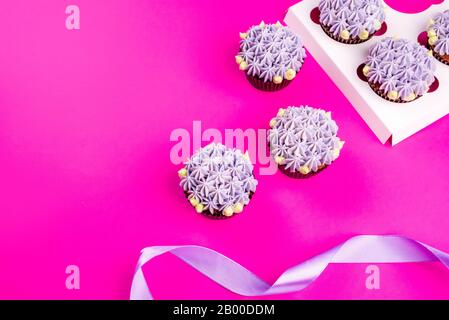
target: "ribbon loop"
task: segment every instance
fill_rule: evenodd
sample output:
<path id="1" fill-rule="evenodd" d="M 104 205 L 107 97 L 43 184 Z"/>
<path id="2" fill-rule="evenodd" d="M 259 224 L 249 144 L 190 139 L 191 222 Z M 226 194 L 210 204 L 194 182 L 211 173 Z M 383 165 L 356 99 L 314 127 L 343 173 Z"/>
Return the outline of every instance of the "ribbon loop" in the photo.
<path id="1" fill-rule="evenodd" d="M 130 298 L 132 300 L 146 300 L 153 299 L 142 270 L 143 266 L 152 259 L 165 253 L 171 253 L 207 277 L 230 291 L 240 295 L 253 297 L 277 294 L 284 294 L 299 291 L 310 285 L 326 268 L 331 263 L 403 263 L 439 261 L 449 269 L 449 254 L 415 240 L 400 236 L 359 235 L 351 238 L 327 251 L 288 269 L 271 285 L 267 283 L 250 271 L 231 259 L 213 250 L 204 247 L 192 245 L 180 246 L 156 246 L 143 249 L 136 268 L 132 284 Z"/>

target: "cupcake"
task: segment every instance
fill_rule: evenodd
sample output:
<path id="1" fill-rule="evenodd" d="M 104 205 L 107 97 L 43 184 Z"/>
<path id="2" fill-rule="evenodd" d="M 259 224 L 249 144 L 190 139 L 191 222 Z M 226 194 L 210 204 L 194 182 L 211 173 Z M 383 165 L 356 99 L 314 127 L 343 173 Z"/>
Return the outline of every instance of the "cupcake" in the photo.
<path id="1" fill-rule="evenodd" d="M 287 86 L 296 76 L 303 64 L 306 54 L 299 37 L 288 28 L 279 23 L 266 25 L 263 21 L 261 24 L 250 28 L 247 32 L 240 34 L 240 51 L 236 58 L 236 62 L 239 66 L 240 70 L 245 71 L 247 78 L 252 85 L 258 89 L 265 91 L 277 91 Z"/>
<path id="2" fill-rule="evenodd" d="M 181 180 L 180 184 L 188 200 L 197 212 L 212 218 L 228 218 L 243 211 L 244 208 L 249 202 L 256 189 L 257 181 L 254 177 L 253 172 L 253 167 L 247 153 L 243 154 L 240 150 L 228 148 L 221 144 L 214 143 L 198 150 L 178 173 Z"/>
<path id="3" fill-rule="evenodd" d="M 423 46 L 405 39 L 385 38 L 370 49 L 363 69 L 363 73 L 372 89 L 380 96 L 389 101 L 400 103 L 410 102 L 422 96 L 429 90 L 430 86 L 435 80 L 434 74 L 436 67 L 435 59 L 432 57 L 432 53 Z"/>
<path id="4" fill-rule="evenodd" d="M 286 109 L 279 109 L 277 116 L 270 121 L 270 129 L 268 133 L 268 142 L 271 155 L 281 171 L 290 177 L 299 178 L 304 178 L 309 177 L 324 169 L 337 159 L 344 144 L 337 136 L 338 127 L 334 120 L 332 120 L 330 112 L 306 106 L 299 107 L 289 107 Z"/>
<path id="5" fill-rule="evenodd" d="M 434 18 L 430 20 L 429 26 L 427 31 L 428 37 L 428 42 L 429 46 L 432 51 L 435 58 L 449 66 L 449 10 L 442 13 L 438 13 Z"/>
<path id="6" fill-rule="evenodd" d="M 320 0 L 319 6 L 320 14 L 319 22 L 322 28 L 327 35 L 333 39 L 342 43 L 349 44 L 357 44 L 362 43 L 370 39 L 377 31 L 381 29 L 382 24 L 385 20 L 385 13 L 382 0 Z"/>

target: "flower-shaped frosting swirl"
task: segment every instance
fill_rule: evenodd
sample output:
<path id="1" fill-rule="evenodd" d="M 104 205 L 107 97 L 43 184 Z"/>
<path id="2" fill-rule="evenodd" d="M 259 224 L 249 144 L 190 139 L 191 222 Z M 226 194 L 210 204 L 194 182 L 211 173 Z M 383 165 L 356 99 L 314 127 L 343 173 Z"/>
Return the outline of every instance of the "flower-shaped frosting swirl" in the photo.
<path id="1" fill-rule="evenodd" d="M 250 28 L 246 33 L 241 34 L 240 51 L 236 58 L 237 63 L 240 65 L 240 69 L 245 70 L 249 76 L 260 77 L 264 82 L 273 81 L 282 81 L 283 79 L 292 80 L 303 65 L 306 54 L 299 37 L 288 28 L 279 23 L 266 25 L 262 22 L 261 24 Z"/>
<path id="2" fill-rule="evenodd" d="M 316 172 L 326 166 L 331 164 L 339 155 L 340 151 L 343 146 L 343 142 L 337 137 L 338 127 L 334 120 L 331 119 L 330 114 L 321 109 L 317 109 L 307 106 L 294 107 L 292 106 L 285 109 L 280 109 L 277 116 L 271 120 L 268 136 L 270 152 L 277 164 L 282 165 L 291 172 L 300 172 L 307 175 L 311 171 Z"/>
<path id="3" fill-rule="evenodd" d="M 207 210 L 214 214 L 222 214 L 228 216 L 241 212 L 244 206 L 248 204 L 252 193 L 256 191 L 257 181 L 253 175 L 253 166 L 247 154 L 243 154 L 240 150 L 228 148 L 221 144 L 212 143 L 196 152 L 187 162 L 184 168 L 179 171 L 181 179 L 180 184 L 191 203 L 200 212 Z"/>
<path id="4" fill-rule="evenodd" d="M 370 49 L 368 56 L 365 62 L 364 72 L 370 83 L 379 85 L 380 90 L 384 92 L 390 98 L 394 100 L 399 99 L 406 101 L 411 101 L 427 92 L 430 86 L 435 80 L 434 73 L 436 69 L 436 64 L 435 59 L 431 56 L 426 48 L 414 42 L 403 39 L 385 38 Z"/>
<path id="5" fill-rule="evenodd" d="M 371 35 L 381 28 L 382 23 L 385 21 L 385 13 L 382 1 L 380 0 L 320 0 L 319 6 L 320 12 L 320 23 L 323 25 L 328 27 L 330 31 L 334 36 L 347 37 L 354 39 L 359 38 L 365 40 Z"/>
<path id="6" fill-rule="evenodd" d="M 445 55 L 449 55 L 449 10 L 445 11 L 446 12 L 436 14 L 436 15 L 430 22 L 428 29 L 429 44 L 433 46 L 433 50 L 441 56 Z"/>

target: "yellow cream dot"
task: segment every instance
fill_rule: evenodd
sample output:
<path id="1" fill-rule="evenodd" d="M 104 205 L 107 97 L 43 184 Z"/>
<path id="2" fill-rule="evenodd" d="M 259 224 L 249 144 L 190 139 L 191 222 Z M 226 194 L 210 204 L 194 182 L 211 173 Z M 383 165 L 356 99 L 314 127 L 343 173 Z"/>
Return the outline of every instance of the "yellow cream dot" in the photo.
<path id="1" fill-rule="evenodd" d="M 285 74 L 286 79 L 289 80 L 293 80 L 296 76 L 296 71 L 292 69 L 288 69 Z"/>
<path id="2" fill-rule="evenodd" d="M 278 28 L 281 28 L 282 26 L 282 25 L 278 20 L 277 23 L 274 25 Z"/>
<path id="3" fill-rule="evenodd" d="M 276 118 L 275 120 L 274 118 L 270 120 L 269 125 L 272 129 L 275 125 L 276 127 L 277 120 L 276 122 Z"/>
<path id="4" fill-rule="evenodd" d="M 198 198 L 197 200 L 195 197 L 191 197 L 189 201 L 192 206 L 195 207 L 199 204 Z"/>
<path id="5" fill-rule="evenodd" d="M 278 110 L 277 116 L 280 117 L 282 117 L 285 113 L 285 109 L 281 108 Z"/>
<path id="6" fill-rule="evenodd" d="M 235 205 L 234 203 L 233 209 L 234 213 L 240 213 L 242 212 L 244 207 L 242 203 L 236 203 Z"/>
<path id="7" fill-rule="evenodd" d="M 333 153 L 334 159 L 334 160 L 338 158 L 340 155 L 340 150 L 338 149 L 334 149 Z"/>
<path id="8" fill-rule="evenodd" d="M 362 73 L 366 76 L 364 77 L 367 77 L 370 70 L 370 67 L 367 65 L 365 65 L 362 71 L 364 72 Z"/>
<path id="9" fill-rule="evenodd" d="M 265 28 L 265 22 L 263 21 L 262 20 L 259 26 L 262 28 Z"/>
<path id="10" fill-rule="evenodd" d="M 398 92 L 396 91 L 392 91 L 388 92 L 388 95 L 387 95 L 389 99 L 393 100 L 397 100 L 399 96 Z"/>
<path id="11" fill-rule="evenodd" d="M 436 31 L 433 29 L 429 29 L 427 33 L 428 37 L 432 37 L 437 36 Z"/>
<path id="12" fill-rule="evenodd" d="M 435 24 L 435 20 L 431 19 L 430 19 L 428 23 L 429 26 L 431 26 Z"/>
<path id="13" fill-rule="evenodd" d="M 375 19 L 377 20 L 374 20 L 374 26 L 375 30 L 380 30 L 382 26 L 382 24 L 379 20 Z"/>
<path id="14" fill-rule="evenodd" d="M 248 36 L 248 34 L 246 33 L 239 33 L 240 38 L 242 39 L 246 39 Z"/>
<path id="15" fill-rule="evenodd" d="M 248 65 L 246 62 L 247 61 L 242 61 L 239 66 L 239 69 L 243 71 L 247 69 Z"/>
<path id="16" fill-rule="evenodd" d="M 197 213 L 199 213 L 203 212 L 204 208 L 204 205 L 200 203 L 196 205 L 195 208 Z"/>
<path id="17" fill-rule="evenodd" d="M 282 83 L 283 79 L 281 76 L 276 76 L 274 77 L 273 78 L 273 83 L 278 84 Z"/>
<path id="18" fill-rule="evenodd" d="M 275 163 L 279 165 L 283 165 L 285 162 L 285 158 L 280 156 L 276 156 L 275 159 Z"/>
<path id="19" fill-rule="evenodd" d="M 432 56 L 431 57 L 433 56 L 433 51 L 431 50 L 428 51 L 428 56 Z"/>
<path id="20" fill-rule="evenodd" d="M 233 208 L 230 206 L 224 209 L 226 210 L 223 211 L 223 215 L 225 215 L 227 217 L 231 217 L 234 213 Z"/>
<path id="21" fill-rule="evenodd" d="M 307 166 L 302 166 L 301 168 L 300 166 L 299 172 L 304 175 L 307 175 L 311 171 L 309 167 Z"/>
<path id="22" fill-rule="evenodd" d="M 368 39 L 369 35 L 370 35 L 368 31 L 364 29 L 365 30 L 363 30 L 359 33 L 359 37 L 361 40 L 365 40 Z"/>
<path id="23" fill-rule="evenodd" d="M 240 65 L 244 60 L 243 59 L 241 56 L 237 55 L 236 57 L 235 55 L 235 59 L 236 63 Z"/>
<path id="24" fill-rule="evenodd" d="M 411 94 L 404 98 L 404 101 L 410 102 L 416 99 L 416 97 L 415 93 L 411 93 Z"/>
<path id="25" fill-rule="evenodd" d="M 243 158 L 248 161 L 250 161 L 250 156 L 247 150 L 243 155 Z"/>
<path id="26" fill-rule="evenodd" d="M 430 45 L 434 45 L 438 40 L 438 37 L 437 36 L 433 36 L 429 38 L 428 42 Z"/>
<path id="27" fill-rule="evenodd" d="M 345 141 L 341 141 L 341 140 L 338 142 L 340 150 L 342 149 L 345 144 Z"/>
<path id="28" fill-rule="evenodd" d="M 181 179 L 182 178 L 187 176 L 187 172 L 186 168 L 183 168 L 178 171 L 178 175 Z"/>
<path id="29" fill-rule="evenodd" d="M 340 33 L 340 37 L 345 40 L 349 40 L 350 36 L 350 35 L 349 31 L 345 29 L 344 31 L 343 29 Z"/>
<path id="30" fill-rule="evenodd" d="M 331 119 L 332 115 L 333 114 L 329 111 L 325 113 L 326 117 L 330 119 Z"/>

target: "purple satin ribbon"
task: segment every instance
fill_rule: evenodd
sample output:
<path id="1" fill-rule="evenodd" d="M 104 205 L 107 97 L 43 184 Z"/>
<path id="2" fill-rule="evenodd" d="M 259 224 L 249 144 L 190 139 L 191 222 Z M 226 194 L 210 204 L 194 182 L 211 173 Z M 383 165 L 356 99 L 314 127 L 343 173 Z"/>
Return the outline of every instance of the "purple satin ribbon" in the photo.
<path id="1" fill-rule="evenodd" d="M 153 299 L 142 270 L 143 265 L 156 257 L 165 253 L 171 253 L 204 275 L 225 288 L 239 295 L 255 297 L 276 294 L 282 294 L 300 291 L 312 283 L 325 269 L 331 263 L 409 263 L 439 261 L 449 269 L 449 254 L 415 240 L 400 236 L 386 236 L 362 235 L 353 237 L 331 249 L 308 260 L 286 270 L 273 285 L 268 284 L 253 273 L 236 262 L 213 250 L 204 247 L 191 245 L 181 246 L 156 246 L 143 249 L 137 265 L 132 284 L 130 298 L 132 300 L 148 300 Z"/>

